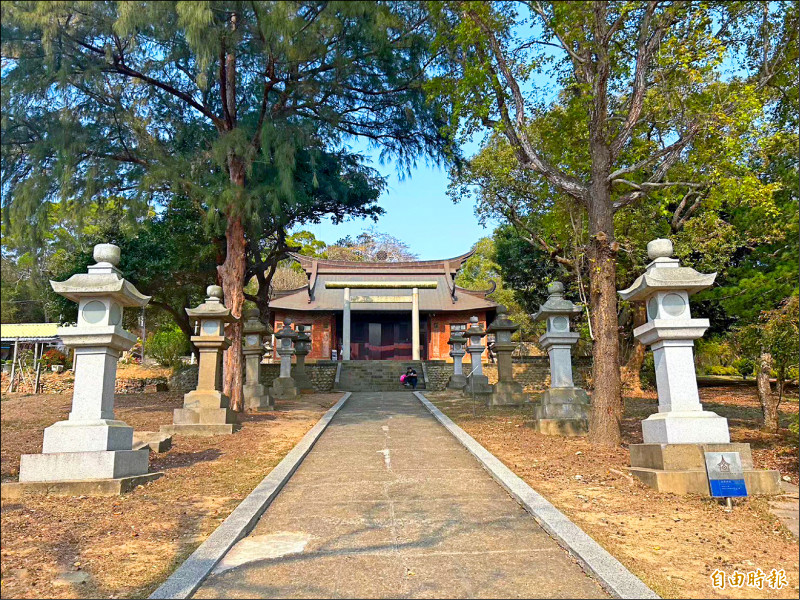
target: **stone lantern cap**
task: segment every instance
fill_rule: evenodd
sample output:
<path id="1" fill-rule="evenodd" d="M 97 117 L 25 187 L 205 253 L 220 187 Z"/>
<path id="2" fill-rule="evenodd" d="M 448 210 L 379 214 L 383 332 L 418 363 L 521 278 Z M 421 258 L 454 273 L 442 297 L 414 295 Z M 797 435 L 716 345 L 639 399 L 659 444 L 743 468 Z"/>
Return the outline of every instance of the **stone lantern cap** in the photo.
<path id="1" fill-rule="evenodd" d="M 563 297 L 565 288 L 563 283 L 557 281 L 549 284 L 547 290 L 549 295 L 547 300 L 539 308 L 532 318 L 536 321 L 542 320 L 552 316 L 566 315 L 564 316 L 576 315 L 580 313 L 582 309 L 569 300 Z"/>
<path id="2" fill-rule="evenodd" d="M 504 331 L 515 332 L 521 327 L 510 319 L 509 319 L 507 314 L 508 312 L 507 307 L 501 304 L 496 307 L 497 316 L 487 329 L 487 332 L 492 333 Z"/>
<path id="3" fill-rule="evenodd" d="M 243 330 L 245 334 L 268 334 L 272 333 L 271 328 L 267 325 L 264 324 L 259 320 L 260 312 L 257 308 L 252 308 L 244 311 L 243 314 L 244 321 Z"/>
<path id="4" fill-rule="evenodd" d="M 187 308 L 186 313 L 193 321 L 211 319 L 217 319 L 226 322 L 234 322 L 239 320 L 231 314 L 231 310 L 225 307 L 222 301 L 223 295 L 222 287 L 215 285 L 207 286 L 207 297 L 206 301 L 194 308 Z"/>
<path id="5" fill-rule="evenodd" d="M 462 344 L 466 344 L 468 340 L 463 334 L 465 332 L 453 332 L 447 342 L 448 345 Z"/>
<path id="6" fill-rule="evenodd" d="M 480 336 L 485 336 L 487 332 L 479 324 L 477 315 L 470 318 L 470 326 L 464 333 L 465 337 Z"/>
<path id="7" fill-rule="evenodd" d="M 142 307 L 148 304 L 151 298 L 140 293 L 133 284 L 123 278 L 120 271 L 116 268 L 120 260 L 120 250 L 118 246 L 111 244 L 99 244 L 94 247 L 93 256 L 97 264 L 88 266 L 88 273 L 75 274 L 63 282 L 49 281 L 55 293 L 79 303 L 82 298 L 102 296 L 107 297 L 123 307 Z"/>
<path id="8" fill-rule="evenodd" d="M 275 337 L 279 339 L 287 338 L 287 337 L 293 340 L 298 337 L 298 332 L 297 332 L 289 326 L 293 323 L 293 319 L 289 317 L 284 319 L 282 328 L 274 333 Z"/>
<path id="9" fill-rule="evenodd" d="M 707 274 L 702 274 L 690 267 L 681 267 L 677 258 L 672 258 L 673 250 L 673 243 L 667 239 L 657 239 L 648 243 L 647 249 L 649 258 L 653 261 L 647 266 L 645 273 L 639 276 L 629 288 L 618 292 L 623 300 L 643 301 L 656 292 L 677 291 L 685 291 L 691 295 L 711 286 L 715 280 L 717 273 Z"/>

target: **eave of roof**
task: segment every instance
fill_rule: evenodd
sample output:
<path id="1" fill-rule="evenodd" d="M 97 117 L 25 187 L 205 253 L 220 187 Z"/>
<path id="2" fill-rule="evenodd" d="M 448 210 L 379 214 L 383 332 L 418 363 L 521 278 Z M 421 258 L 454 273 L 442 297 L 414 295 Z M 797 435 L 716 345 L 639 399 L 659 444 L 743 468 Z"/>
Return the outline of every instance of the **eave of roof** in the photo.
<path id="1" fill-rule="evenodd" d="M 440 273 L 444 271 L 445 265 L 449 266 L 450 271 L 454 273 L 458 271 L 466 260 L 474 254 L 474 248 L 467 252 L 456 257 L 446 259 L 422 261 L 376 262 L 347 261 L 326 259 L 318 259 L 290 252 L 289 256 L 300 264 L 305 271 L 310 274 L 316 262 L 317 273 L 345 273 L 357 271 L 361 272 L 366 271 L 373 273 L 395 273 L 399 272 L 414 273 Z"/>

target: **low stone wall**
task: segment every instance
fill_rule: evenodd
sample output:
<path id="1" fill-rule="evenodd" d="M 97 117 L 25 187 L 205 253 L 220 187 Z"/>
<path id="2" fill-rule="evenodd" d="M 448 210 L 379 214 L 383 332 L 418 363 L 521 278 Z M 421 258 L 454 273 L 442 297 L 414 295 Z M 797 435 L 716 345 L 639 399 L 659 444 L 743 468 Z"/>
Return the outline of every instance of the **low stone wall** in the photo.
<path id="1" fill-rule="evenodd" d="M 442 361 L 427 361 L 426 366 L 428 380 L 426 383 L 426 389 L 433 391 L 441 391 L 445 389 L 448 381 L 453 372 L 453 364 Z"/>
<path id="2" fill-rule="evenodd" d="M 312 382 L 315 392 L 331 392 L 333 388 L 337 363 L 333 361 L 318 361 L 317 363 L 307 364 L 306 369 Z M 185 393 L 196 388 L 198 373 L 198 365 L 191 365 L 169 379 L 169 390 Z M 271 386 L 274 379 L 278 378 L 281 366 L 277 363 L 261 364 L 261 373 L 260 382 L 267 387 Z"/>
<path id="3" fill-rule="evenodd" d="M 199 366 L 195 364 L 193 365 L 189 365 L 172 375 L 168 381 L 168 387 L 170 391 L 185 393 L 196 388 L 198 377 L 198 372 Z"/>
<path id="4" fill-rule="evenodd" d="M 72 393 L 74 385 L 74 373 L 70 371 L 60 373 L 42 372 L 40 379 L 40 388 L 39 393 L 46 394 Z M 117 377 L 115 384 L 115 393 L 119 394 L 138 393 L 145 392 L 148 385 L 167 384 L 167 377 L 131 378 Z M 26 378 L 17 377 L 17 384 L 15 388 L 15 393 L 32 394 L 36 376 L 26 376 Z M 4 394 L 8 387 L 11 377 L 4 372 L 0 378 L 0 385 Z M 195 370 L 195 381 L 197 376 Z"/>
<path id="5" fill-rule="evenodd" d="M 518 362 L 515 358 L 513 366 L 514 379 L 523 386 L 524 390 L 529 393 L 545 391 L 550 385 L 549 356 L 542 357 L 526 357 Z M 576 386 L 591 390 L 592 368 L 592 360 L 588 357 L 573 358 L 573 378 Z M 484 364 L 483 369 L 491 384 L 497 383 L 497 364 Z M 465 374 L 469 372 L 470 368 L 467 361 L 464 370 Z"/>

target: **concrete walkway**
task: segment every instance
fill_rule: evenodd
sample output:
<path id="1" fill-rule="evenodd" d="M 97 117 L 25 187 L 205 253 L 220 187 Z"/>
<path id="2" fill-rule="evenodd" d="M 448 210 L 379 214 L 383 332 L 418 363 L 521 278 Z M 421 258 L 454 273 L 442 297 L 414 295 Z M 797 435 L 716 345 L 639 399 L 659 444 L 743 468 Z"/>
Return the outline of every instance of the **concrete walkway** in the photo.
<path id="1" fill-rule="evenodd" d="M 477 463 L 473 457 L 430 415 L 412 394 L 399 392 L 354 393 L 252 531 L 232 549 L 193 597 L 198 598 L 288 598 L 457 597 L 480 598 L 595 598 L 608 596 Z"/>

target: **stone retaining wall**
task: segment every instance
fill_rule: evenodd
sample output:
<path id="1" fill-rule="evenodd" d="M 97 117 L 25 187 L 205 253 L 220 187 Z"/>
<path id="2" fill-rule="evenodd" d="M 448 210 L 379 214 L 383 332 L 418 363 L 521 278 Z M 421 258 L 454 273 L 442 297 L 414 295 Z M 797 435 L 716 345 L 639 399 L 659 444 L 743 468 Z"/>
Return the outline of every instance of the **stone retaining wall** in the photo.
<path id="1" fill-rule="evenodd" d="M 521 384 L 526 392 L 541 392 L 548 388 L 550 383 L 549 362 L 549 357 L 545 356 L 537 357 L 514 358 L 513 371 L 515 380 Z M 428 380 L 428 389 L 432 391 L 439 391 L 444 390 L 449 379 L 453 372 L 453 364 L 442 361 L 428 361 L 426 365 Z M 573 359 L 573 377 L 576 385 L 587 389 L 591 389 L 591 376 L 592 362 L 590 357 L 579 357 Z M 491 384 L 497 383 L 497 365 L 484 363 L 483 369 Z M 463 371 L 466 376 L 471 370 L 470 363 L 466 360 L 463 364 Z"/>
<path id="2" fill-rule="evenodd" d="M 306 364 L 306 369 L 312 382 L 315 392 L 329 392 L 333 390 L 337 362 L 330 361 L 319 361 L 316 363 Z M 198 365 L 191 365 L 169 379 L 169 390 L 185 393 L 197 387 Z M 261 375 L 260 382 L 267 387 L 271 387 L 273 380 L 279 376 L 280 368 L 279 363 L 261 364 Z"/>
<path id="3" fill-rule="evenodd" d="M 513 366 L 514 379 L 523 386 L 524 390 L 529 393 L 542 392 L 550 386 L 549 357 L 542 357 L 527 357 L 521 361 L 515 360 Z M 573 358 L 573 378 L 576 386 L 591 390 L 592 368 L 592 360 L 588 357 Z M 497 363 L 482 366 L 484 373 L 492 384 L 497 383 Z M 464 366 L 465 374 L 469 372 L 470 368 L 468 361 Z"/>
<path id="4" fill-rule="evenodd" d="M 74 385 L 74 373 L 70 371 L 60 373 L 42 372 L 40 379 L 40 388 L 39 393 L 49 394 L 72 393 Z M 115 383 L 115 394 L 143 393 L 148 385 L 167 384 L 167 377 L 139 378 L 118 378 Z M 33 376 L 26 379 L 18 378 L 15 393 L 32 394 L 35 381 Z M 9 374 L 3 373 L 0 382 L 3 392 L 8 389 L 10 378 Z M 195 370 L 195 382 L 197 376 Z"/>

